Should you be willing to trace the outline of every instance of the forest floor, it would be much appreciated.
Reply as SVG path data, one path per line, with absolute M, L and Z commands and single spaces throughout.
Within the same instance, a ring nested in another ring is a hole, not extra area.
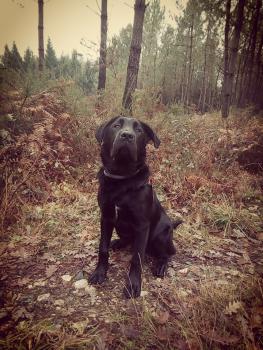
M 99 236 L 99 210 L 97 204 L 97 183 L 96 174 L 100 166 L 99 151 L 94 138 L 94 129 L 108 114 L 80 116 L 71 112 L 54 92 L 44 92 L 25 100 L 17 93 L 1 95 L 1 114 L 7 118 L 5 140 L 1 152 L 2 188 L 1 221 L 0 264 L 1 274 L 0 349 L 241 349 L 259 349 L 263 347 L 263 294 L 262 275 L 263 271 L 262 182 L 262 164 L 252 164 L 251 159 L 262 159 L 262 142 L 260 138 L 263 128 L 262 118 L 237 111 L 227 122 L 221 120 L 219 113 L 188 116 L 176 116 L 173 111 L 157 110 L 148 122 L 157 132 L 162 142 L 160 149 L 148 148 L 148 160 L 152 174 L 152 181 L 159 198 L 171 217 L 183 217 L 184 223 L 173 233 L 177 253 L 171 261 L 166 277 L 162 279 L 153 277 L 151 272 L 152 260 L 147 258 L 144 266 L 142 296 L 135 300 L 124 299 L 123 288 L 127 275 L 131 254 L 129 250 L 111 252 L 107 282 L 100 286 L 88 285 L 88 276 L 96 265 Z M 14 127 L 15 120 L 17 115 L 21 116 L 19 130 Z

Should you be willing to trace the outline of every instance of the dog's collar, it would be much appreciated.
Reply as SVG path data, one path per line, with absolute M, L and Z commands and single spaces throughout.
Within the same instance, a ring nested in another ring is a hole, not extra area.
M 103 171 L 103 172 L 105 176 L 110 178 L 112 179 L 121 180 L 130 178 L 136 175 L 141 169 L 139 169 L 134 173 L 130 175 L 124 176 L 125 175 L 121 175 L 111 174 L 105 167 Z

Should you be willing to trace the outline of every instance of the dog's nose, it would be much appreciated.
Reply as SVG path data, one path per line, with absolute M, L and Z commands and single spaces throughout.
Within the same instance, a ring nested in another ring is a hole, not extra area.
M 121 139 L 129 141 L 133 141 L 135 139 L 135 135 L 129 131 L 125 130 L 120 134 Z

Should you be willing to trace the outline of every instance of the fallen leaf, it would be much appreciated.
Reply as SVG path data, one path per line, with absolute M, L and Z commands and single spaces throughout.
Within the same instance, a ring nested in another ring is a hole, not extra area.
M 74 283 L 74 287 L 77 289 L 80 289 L 88 287 L 88 283 L 86 279 L 81 279 L 79 280 Z
M 44 253 L 42 257 L 43 259 L 48 260 L 53 262 L 57 261 L 56 260 L 52 254 L 48 253 Z
M 242 309 L 242 305 L 241 302 L 237 301 L 232 301 L 234 302 L 229 302 L 228 306 L 226 307 L 224 312 L 226 315 L 230 315 L 235 314 L 241 309 Z
M 46 269 L 46 277 L 48 278 L 52 276 L 57 270 L 58 267 L 55 265 L 49 265 Z
M 88 323 L 88 320 L 84 320 L 82 321 L 76 322 L 72 324 L 72 327 L 76 330 L 79 335 L 82 335 L 83 334 L 86 327 Z
M 179 269 L 178 273 L 185 275 L 189 272 L 189 268 L 184 268 L 180 270 Z
M 75 253 L 74 258 L 79 259 L 83 259 L 87 257 L 87 255 L 85 254 L 83 254 L 79 253 L 81 254 L 76 254 Z
M 68 274 L 66 274 L 60 277 L 64 280 L 62 281 L 69 282 L 70 282 L 72 278 L 73 277 Z
M 20 257 L 24 259 L 25 259 L 31 255 L 34 254 L 29 252 L 23 247 L 19 248 L 18 250 L 14 251 L 13 251 L 9 254 L 13 257 Z
M 54 301 L 54 305 L 57 306 L 63 306 L 65 302 L 63 301 L 65 300 L 59 299 L 58 299 Z
M 156 334 L 157 338 L 162 341 L 164 341 L 168 339 L 169 337 L 169 335 L 165 326 L 159 326 L 157 329 Z
M 45 281 L 47 280 L 41 279 L 38 280 L 33 283 L 33 286 L 38 286 L 42 287 L 46 285 L 47 282 Z
M 32 314 L 30 314 L 24 307 L 20 307 L 22 308 L 19 308 L 12 312 L 12 318 L 16 321 L 17 321 L 22 318 L 23 319 L 30 319 L 32 318 Z
M 240 337 L 233 335 L 228 334 L 224 335 L 222 335 L 218 334 L 213 328 L 213 330 L 209 330 L 202 334 L 203 337 L 217 343 L 225 345 L 233 345 L 237 343 L 240 339 Z
M 50 296 L 50 293 L 47 293 L 45 294 L 40 295 L 37 297 L 37 301 L 39 301 L 39 302 L 48 300 Z
M 169 317 L 169 312 L 167 311 L 161 311 L 160 313 L 159 311 L 159 315 L 158 313 L 156 317 L 155 315 L 155 319 L 158 324 L 162 325 L 166 323 L 168 321 Z
M 28 285 L 31 280 L 31 279 L 27 277 L 23 277 L 25 278 L 20 279 L 16 282 L 18 286 L 21 286 Z
M 128 338 L 130 339 L 134 339 L 138 338 L 138 337 L 140 333 L 138 329 L 136 329 L 132 326 L 127 326 L 121 325 L 120 329 L 122 334 Z
M 256 234 L 256 238 L 261 241 L 263 241 L 263 232 L 260 232 Z

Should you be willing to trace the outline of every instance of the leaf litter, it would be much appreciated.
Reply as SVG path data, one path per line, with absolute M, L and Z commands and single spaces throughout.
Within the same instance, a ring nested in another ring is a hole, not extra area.
M 0 244 L 1 265 L 5 269 L 2 277 L 0 331 L 4 345 L 9 344 L 15 349 L 19 339 L 26 344 L 38 341 L 49 349 L 52 344 L 65 344 L 59 348 L 81 348 L 83 344 L 100 349 L 146 348 L 151 349 L 190 349 L 238 347 L 259 349 L 261 345 L 263 311 L 262 282 L 260 270 L 262 263 L 262 228 L 259 223 L 260 211 L 259 179 L 257 175 L 247 173 L 235 164 L 227 168 L 215 166 L 218 157 L 223 161 L 231 156 L 231 142 L 235 144 L 242 133 L 236 131 L 235 119 L 230 119 L 230 126 L 233 130 L 230 141 L 221 137 L 224 129 L 216 127 L 221 123 L 219 116 L 201 117 L 178 121 L 181 125 L 175 138 L 168 120 L 161 127 L 157 119 L 151 121 L 158 129 L 163 143 L 159 151 L 148 150 L 148 157 L 153 176 L 153 185 L 172 217 L 183 217 L 185 222 L 174 234 L 177 253 L 170 263 L 167 275 L 163 280 L 153 278 L 151 270 L 153 262 L 147 256 L 143 275 L 142 296 L 136 300 L 125 300 L 122 293 L 130 258 L 130 251 L 111 252 L 108 280 L 101 286 L 90 286 L 86 278 L 96 265 L 99 233 L 99 212 L 96 200 L 97 184 L 96 177 L 98 154 L 94 147 L 89 151 L 87 164 L 77 164 L 73 158 L 78 153 L 71 137 L 68 142 L 64 127 L 75 120 L 66 112 L 54 95 L 44 94 L 33 98 L 39 103 L 39 107 L 33 107 L 30 100 L 24 110 L 27 117 L 37 120 L 31 134 L 18 136 L 16 147 L 8 145 L 1 154 L 7 165 L 7 156 L 18 150 L 22 152 L 16 164 L 24 183 L 12 183 L 11 196 L 6 199 L 10 206 L 5 208 L 4 233 Z M 34 161 L 40 162 L 42 174 L 37 173 Z M 50 155 L 53 146 L 59 159 Z M 252 121 L 245 126 L 248 130 L 257 121 Z M 188 165 L 184 164 L 186 156 L 192 159 Z M 22 148 L 29 142 L 28 152 Z M 17 202 L 25 204 L 17 208 Z M 50 108 L 46 111 L 47 100 Z M 207 154 L 206 161 L 202 154 Z M 209 138 L 213 132 L 214 139 Z

